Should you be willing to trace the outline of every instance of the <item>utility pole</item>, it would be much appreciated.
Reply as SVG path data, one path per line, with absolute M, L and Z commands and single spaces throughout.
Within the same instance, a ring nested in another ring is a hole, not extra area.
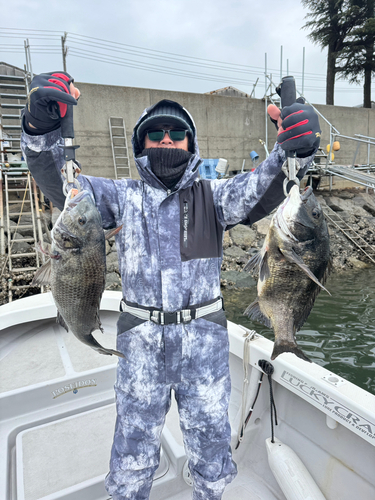
M 68 50 L 68 46 L 67 48 L 65 44 L 66 44 L 67 32 L 64 32 L 64 36 L 61 36 L 62 50 L 63 64 L 63 68 L 64 72 L 67 72 L 66 63 L 66 58 Z
M 282 80 L 282 73 L 283 57 L 283 46 L 281 46 L 280 55 L 280 83 Z
M 257 84 L 259 80 L 259 76 L 256 81 L 253 85 L 253 87 L 252 91 L 250 95 L 250 99 L 254 95 L 255 98 L 255 89 Z
M 34 75 L 33 74 L 31 62 L 30 46 L 29 39 L 25 39 L 27 40 L 24 40 L 24 44 L 26 60 L 26 67 L 29 78 L 30 76 L 30 81 L 32 80 Z

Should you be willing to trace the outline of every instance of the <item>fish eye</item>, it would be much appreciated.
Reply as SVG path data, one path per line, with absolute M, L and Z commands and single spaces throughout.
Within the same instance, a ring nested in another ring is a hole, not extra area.
M 84 225 L 85 224 L 87 220 L 85 216 L 80 216 L 78 219 L 78 223 L 81 225 Z
M 317 219 L 318 219 L 320 215 L 320 211 L 317 209 L 313 209 L 312 212 L 312 216 Z

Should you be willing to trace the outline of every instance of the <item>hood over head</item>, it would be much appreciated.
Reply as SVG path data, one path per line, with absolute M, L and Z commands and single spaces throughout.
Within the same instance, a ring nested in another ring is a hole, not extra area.
M 189 150 L 194 153 L 194 142 L 196 131 L 194 122 L 189 112 L 178 103 L 170 100 L 164 99 L 146 109 L 141 116 L 134 129 L 133 140 L 133 147 L 135 156 L 138 156 L 144 148 L 144 140 L 146 133 L 146 131 L 161 123 L 168 124 L 188 130 L 189 140 Z
M 150 159 L 154 156 L 149 154 L 150 150 L 144 150 L 144 140 L 147 130 L 161 123 L 170 124 L 177 127 L 188 129 L 189 147 L 190 157 L 185 172 L 179 182 L 176 184 L 175 189 L 182 187 L 187 187 L 198 175 L 198 167 L 201 162 L 196 134 L 196 127 L 193 119 L 189 112 L 181 105 L 174 101 L 165 99 L 145 109 L 135 126 L 133 131 L 132 140 L 133 152 L 136 165 L 142 180 L 155 187 L 165 187 L 153 171 L 150 164 Z M 181 150 L 175 150 L 182 152 L 186 153 Z

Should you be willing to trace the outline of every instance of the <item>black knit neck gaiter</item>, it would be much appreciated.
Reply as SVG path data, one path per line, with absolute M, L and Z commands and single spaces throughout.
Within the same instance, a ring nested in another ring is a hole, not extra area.
M 176 186 L 179 181 L 182 177 L 185 171 L 190 158 L 191 158 L 192 154 L 191 152 L 180 149 L 172 148 L 149 148 L 142 151 L 142 156 L 148 156 L 152 172 L 157 176 L 168 189 L 171 189 Z

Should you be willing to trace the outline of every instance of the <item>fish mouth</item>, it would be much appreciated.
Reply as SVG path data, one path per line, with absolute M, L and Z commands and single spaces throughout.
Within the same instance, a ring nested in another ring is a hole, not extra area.
M 301 193 L 298 185 L 294 185 L 291 189 L 289 195 L 286 199 L 281 207 L 280 217 L 278 217 L 278 223 L 281 230 L 294 241 L 300 241 L 294 235 L 291 231 L 288 226 L 287 221 L 284 215 L 284 210 L 289 202 L 293 202 L 297 203 L 301 202 L 304 204 L 306 204 L 308 200 L 313 193 L 313 189 L 308 185 Z M 304 227 L 310 227 L 309 225 L 305 225 L 299 220 L 294 223 Z
M 88 191 L 85 190 L 81 191 L 76 195 L 72 198 L 69 197 L 69 192 L 65 202 L 64 210 L 68 212 L 72 210 L 74 208 L 84 199 L 88 197 L 92 200 L 91 195 Z
M 288 195 L 280 207 L 280 212 L 276 213 L 276 218 L 278 225 L 280 229 L 283 233 L 294 241 L 299 241 L 293 234 L 290 230 L 288 226 L 287 221 L 284 216 L 284 210 L 287 205 L 291 202 L 293 198 L 299 197 L 300 195 L 299 187 L 295 184 L 291 189 Z
M 302 203 L 306 203 L 306 202 L 313 193 L 313 189 L 309 186 L 305 187 L 305 188 L 301 193 L 299 187 L 299 186 L 295 184 L 291 189 L 289 194 L 289 198 L 292 199 L 297 202 L 297 201 L 301 201 Z M 287 197 L 285 205 L 286 205 L 288 201 L 289 201 Z
M 65 250 L 68 248 L 76 248 L 82 246 L 82 240 L 71 232 L 65 224 L 61 220 L 58 226 L 53 227 L 53 231 L 52 237 L 57 246 L 61 249 Z M 60 238 L 56 238 L 56 234 L 59 235 Z
M 305 203 L 308 199 L 313 193 L 313 188 L 312 190 L 311 186 L 307 186 L 301 194 L 300 192 L 300 195 L 301 201 Z

